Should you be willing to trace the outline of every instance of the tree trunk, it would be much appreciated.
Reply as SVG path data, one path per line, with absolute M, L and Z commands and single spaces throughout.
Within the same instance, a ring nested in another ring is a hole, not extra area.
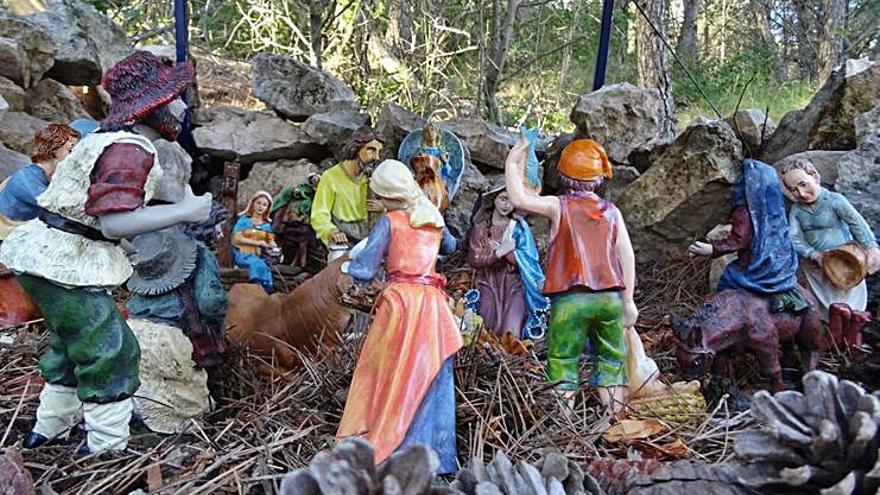
M 698 56 L 697 39 L 697 18 L 701 8 L 702 0 L 683 0 L 683 18 L 680 35 L 677 43 L 676 50 L 678 54 L 690 58 L 695 58 Z
M 387 0 L 389 25 L 386 34 L 386 40 L 389 45 L 396 56 L 402 58 L 406 53 L 411 51 L 413 47 L 413 14 L 411 1 L 407 0 Z
M 519 0 L 507 0 L 506 11 L 501 12 L 501 0 L 493 0 L 493 10 L 491 38 L 489 43 L 490 51 L 486 66 L 485 82 L 484 87 L 485 101 L 487 109 L 487 117 L 490 122 L 500 125 L 502 124 L 502 114 L 496 95 L 502 76 L 507 53 L 514 29 Z M 502 14 L 504 15 L 503 23 L 501 22 Z
M 672 83 L 669 72 L 667 51 L 661 40 L 660 36 L 666 37 L 665 20 L 665 0 L 648 0 L 643 8 L 645 12 L 660 33 L 655 33 L 647 20 L 639 12 L 637 26 L 638 80 L 640 86 L 648 88 L 654 87 L 658 89 L 663 103 L 663 114 L 661 126 L 661 132 L 666 136 L 671 136 L 675 134 L 675 120 L 674 105 L 672 93 Z
M 843 37 L 839 31 L 844 27 L 846 7 L 844 0 L 822 0 L 822 22 L 820 30 L 819 47 L 819 81 L 824 82 L 831 74 L 834 68 L 840 64 L 843 51 Z
M 775 79 L 780 82 L 784 82 L 787 78 L 785 66 L 780 59 L 778 45 L 772 31 L 770 5 L 764 0 L 750 0 L 749 8 L 760 32 L 764 44 L 771 51 L 775 67 Z
M 818 51 L 813 42 L 818 38 L 819 32 L 817 28 L 818 22 L 816 14 L 809 4 L 809 0 L 795 0 L 793 4 L 796 17 L 796 25 L 795 34 L 797 41 L 796 60 L 801 72 L 802 77 L 806 77 L 812 80 L 816 80 L 818 73 Z
M 323 33 L 324 11 L 326 0 L 310 0 L 309 5 L 310 51 L 311 65 L 319 69 L 322 69 L 323 38 Z

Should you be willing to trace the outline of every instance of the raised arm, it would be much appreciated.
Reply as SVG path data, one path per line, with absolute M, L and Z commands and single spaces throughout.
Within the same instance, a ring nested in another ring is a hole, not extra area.
M 554 225 L 558 223 L 560 209 L 558 197 L 553 196 L 540 196 L 528 194 L 525 189 L 520 171 L 527 161 L 528 143 L 521 135 L 508 155 L 505 166 L 505 178 L 507 191 L 511 202 L 517 209 L 548 218 Z

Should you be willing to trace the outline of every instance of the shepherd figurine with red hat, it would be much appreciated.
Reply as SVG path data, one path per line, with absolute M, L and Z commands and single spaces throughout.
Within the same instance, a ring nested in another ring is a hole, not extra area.
M 150 200 L 158 198 L 163 172 L 154 139 L 161 137 L 173 141 L 180 131 L 184 106 L 179 97 L 193 82 L 194 70 L 191 64 L 166 65 L 149 52 L 137 51 L 115 65 L 103 76 L 102 85 L 113 100 L 99 131 L 87 135 L 57 167 L 52 181 L 37 200 L 43 210 L 38 217 L 15 229 L 0 247 L 0 261 L 7 266 L 42 311 L 50 334 L 49 348 L 40 361 L 40 369 L 46 383 L 42 391 L 33 430 L 23 442 L 26 449 L 67 438 L 71 428 L 83 418 L 88 435 L 82 453 L 124 449 L 127 445 L 134 394 L 140 385 L 138 377 L 140 347 L 109 292 L 132 276 L 132 268 L 120 240 L 185 222 L 201 222 L 207 218 L 211 204 L 211 195 L 195 197 L 187 184 L 173 203 L 151 206 Z
M 511 149 L 506 164 L 506 184 L 510 200 L 517 209 L 548 218 L 551 223 L 550 247 L 546 264 L 544 292 L 550 299 L 548 379 L 560 383 L 556 385 L 570 401 L 580 384 L 579 359 L 588 338 L 594 364 L 589 383 L 599 388 L 600 401 L 613 412 L 622 403 L 626 389 L 626 348 L 623 329 L 634 325 L 639 313 L 633 299 L 635 280 L 635 259 L 629 236 L 621 214 L 614 204 L 599 197 L 595 192 L 604 180 L 612 178 L 612 169 L 605 150 L 596 142 L 588 139 L 575 139 L 563 151 L 557 167 L 564 194 L 557 196 L 537 196 L 526 191 L 521 172 L 527 159 L 528 143 L 522 136 Z

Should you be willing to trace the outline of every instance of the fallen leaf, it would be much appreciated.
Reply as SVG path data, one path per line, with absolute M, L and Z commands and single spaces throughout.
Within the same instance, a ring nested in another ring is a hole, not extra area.
M 164 484 L 161 468 L 159 464 L 153 464 L 147 468 L 147 479 L 148 489 L 150 493 L 155 492 L 162 488 Z
M 640 439 L 646 439 L 666 431 L 666 426 L 658 420 L 652 419 L 624 419 L 606 429 L 602 436 L 607 441 L 612 443 L 621 442 L 629 442 Z
M 660 460 L 677 460 L 689 458 L 691 456 L 691 452 L 681 439 L 676 439 L 675 441 L 664 444 L 658 444 L 650 442 L 639 442 L 639 447 L 645 458 Z

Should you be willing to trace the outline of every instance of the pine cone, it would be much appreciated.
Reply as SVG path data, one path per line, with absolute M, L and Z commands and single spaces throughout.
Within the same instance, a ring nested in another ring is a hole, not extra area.
M 658 470 L 663 464 L 653 459 L 634 461 L 619 459 L 603 459 L 594 460 L 587 464 L 586 471 L 608 495 L 623 495 L 628 493 L 640 477 L 644 475 L 649 475 Z
M 784 391 L 772 395 L 765 391 L 759 391 L 752 398 L 752 415 L 762 423 L 760 429 L 746 431 L 736 439 L 735 452 L 741 460 L 766 469 L 766 476 L 740 477 L 740 483 L 767 493 L 875 494 L 880 483 L 880 463 L 878 457 L 880 410 L 880 400 L 851 381 L 838 381 L 836 376 L 820 371 L 811 371 L 802 378 L 804 392 Z

